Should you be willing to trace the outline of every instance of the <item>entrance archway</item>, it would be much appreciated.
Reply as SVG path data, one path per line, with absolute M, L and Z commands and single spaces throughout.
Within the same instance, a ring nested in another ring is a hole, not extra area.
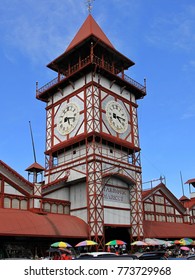
M 117 239 L 125 241 L 127 244 L 128 246 L 130 243 L 130 228 L 128 227 L 118 227 L 106 226 L 105 229 L 105 244 L 110 241 L 113 240 Z

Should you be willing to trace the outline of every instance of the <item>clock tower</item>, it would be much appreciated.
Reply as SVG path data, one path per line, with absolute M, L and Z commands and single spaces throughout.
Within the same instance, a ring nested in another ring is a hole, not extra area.
M 46 103 L 46 148 L 45 185 L 43 189 L 45 195 L 70 201 L 70 215 L 75 215 L 88 222 L 90 238 L 97 242 L 99 247 L 103 249 L 105 242 L 113 239 L 122 238 L 128 242 L 132 239 L 140 239 L 143 235 L 142 199 L 141 194 L 142 188 L 139 139 L 137 115 L 137 100 L 143 98 L 146 94 L 146 87 L 133 80 L 125 74 L 125 70 L 134 65 L 132 61 L 116 50 L 90 13 L 87 18 L 63 54 L 52 61 L 47 66 L 57 73 L 57 77 L 46 85 L 36 90 L 36 97 Z

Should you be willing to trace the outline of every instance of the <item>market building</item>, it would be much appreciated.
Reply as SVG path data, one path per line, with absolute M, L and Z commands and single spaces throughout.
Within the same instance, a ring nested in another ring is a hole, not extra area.
M 45 103 L 46 113 L 46 138 L 45 167 L 41 166 L 36 162 L 27 168 L 28 178 L 33 177 L 32 182 L 24 178 L 4 162 L 0 160 L 0 243 L 12 242 L 29 245 L 34 248 L 40 247 L 40 243 L 47 245 L 54 240 L 64 239 L 73 244 L 82 239 L 92 239 L 98 243 L 98 249 L 104 249 L 104 244 L 111 239 L 122 239 L 128 243 L 133 240 L 140 240 L 146 237 L 152 237 L 175 238 L 178 231 L 173 231 L 173 224 L 181 228 L 180 237 L 185 233 L 189 233 L 187 237 L 195 238 L 194 214 L 194 202 L 193 198 L 189 208 L 187 202 L 177 200 L 171 192 L 162 184 L 148 191 L 142 191 L 142 184 L 138 120 L 138 101 L 143 99 L 146 94 L 146 83 L 141 84 L 126 75 L 125 71 L 134 65 L 134 62 L 119 52 L 112 44 L 90 13 L 64 53 L 49 63 L 47 67 L 56 72 L 56 78 L 40 88 L 37 82 L 36 98 Z M 165 227 L 165 222 L 172 231 L 169 236 L 161 229 Z
M 142 194 L 144 222 L 144 233 L 145 237 L 165 239 L 173 240 L 175 239 L 179 239 L 183 237 L 189 237 L 193 239 L 195 236 L 195 210 L 195 192 L 190 192 L 190 198 L 183 196 L 178 200 L 169 190 L 163 183 L 161 183 L 153 188 L 147 190 L 143 190 Z

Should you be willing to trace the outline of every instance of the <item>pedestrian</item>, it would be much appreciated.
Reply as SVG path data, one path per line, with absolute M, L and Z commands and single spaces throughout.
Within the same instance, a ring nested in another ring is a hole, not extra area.
M 60 256 L 58 252 L 54 252 L 53 258 L 51 259 L 56 260 L 60 260 Z
M 165 251 L 164 255 L 161 257 L 161 260 L 168 260 L 169 255 L 168 251 Z
M 66 252 L 63 252 L 61 255 L 60 259 L 63 260 L 72 260 L 72 258 L 71 254 L 67 254 Z
M 110 254 L 111 250 L 110 246 L 107 246 L 107 252 L 109 252 Z

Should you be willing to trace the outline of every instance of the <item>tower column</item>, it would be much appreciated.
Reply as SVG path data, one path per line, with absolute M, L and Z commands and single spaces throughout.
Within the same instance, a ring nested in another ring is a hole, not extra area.
M 102 176 L 102 164 L 94 159 L 94 160 L 91 161 L 87 163 L 87 183 L 86 181 L 88 208 L 88 222 L 90 234 L 90 236 L 94 241 L 98 243 L 98 248 L 103 248 L 104 246 L 103 242 L 104 240 L 104 226 L 103 222 L 104 220 L 103 213 L 103 209 Z
M 135 175 L 136 179 L 136 184 L 133 185 L 130 189 L 130 195 L 131 215 L 131 236 L 133 242 L 134 238 L 136 240 L 141 240 L 139 239 L 143 237 L 143 216 L 142 197 L 142 186 L 141 173 L 137 173 L 136 171 Z
M 87 178 L 86 180 L 88 212 L 88 223 L 89 225 L 91 238 L 98 243 L 99 248 L 103 248 L 104 246 L 103 242 L 104 238 L 104 228 L 103 223 L 104 219 L 103 214 L 103 204 L 102 181 L 102 162 L 100 158 L 102 155 L 101 149 L 97 144 L 95 140 L 95 136 L 93 135 L 87 139 L 86 148 L 86 153 L 87 159 L 86 170 Z M 86 120 L 87 118 L 86 129 L 87 133 L 93 131 L 100 132 L 100 106 L 99 89 L 93 84 L 86 89 Z

